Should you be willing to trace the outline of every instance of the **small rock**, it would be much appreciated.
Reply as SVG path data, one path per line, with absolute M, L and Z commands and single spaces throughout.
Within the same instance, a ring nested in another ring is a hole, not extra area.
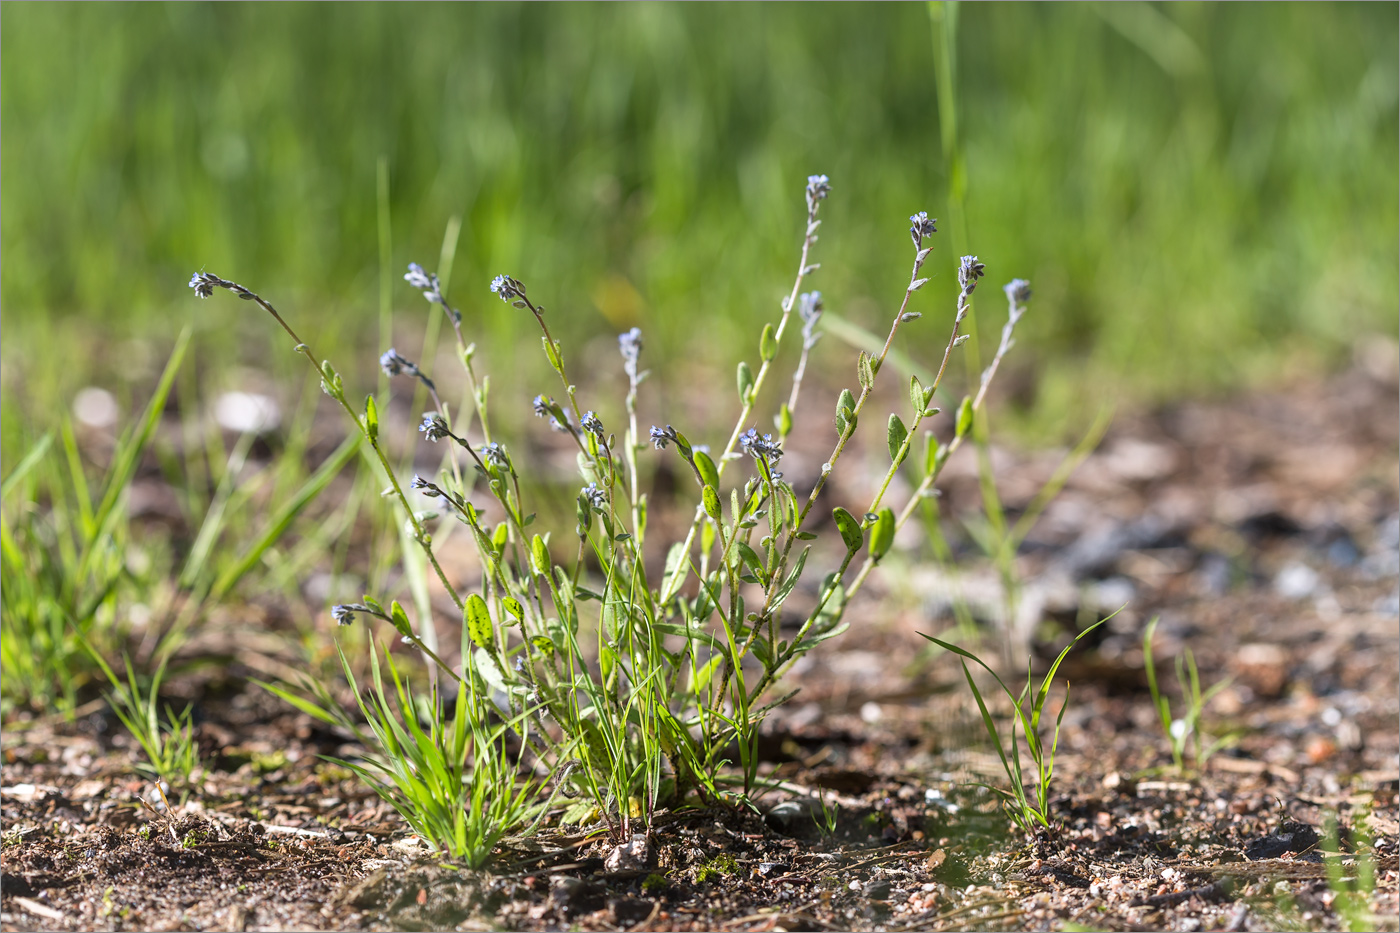
M 1275 698 L 1281 695 L 1289 679 L 1290 658 L 1288 652 L 1279 645 L 1264 643 L 1248 643 L 1239 648 L 1234 665 L 1239 676 L 1259 697 Z
M 645 834 L 633 835 L 632 841 L 616 846 L 604 861 L 604 870 L 611 875 L 632 875 L 644 873 L 650 865 L 650 851 Z
M 776 805 L 766 814 L 766 820 L 773 829 L 790 835 L 795 831 L 802 831 L 813 825 L 813 804 L 809 801 L 789 800 Z
M 655 902 L 651 900 L 624 896 L 609 900 L 607 909 L 612 923 L 619 926 L 641 923 L 650 917 L 655 907 Z
M 1316 571 L 1302 563 L 1291 563 L 1283 568 L 1275 577 L 1274 588 L 1282 597 L 1290 599 L 1302 599 L 1314 594 L 1320 584 L 1320 577 Z
M 601 887 L 571 876 L 558 876 L 552 880 L 551 902 L 564 916 L 571 917 L 603 908 L 604 891 Z
M 1278 858 L 1289 852 L 1300 854 L 1315 847 L 1321 839 L 1313 827 L 1297 821 L 1290 820 L 1284 822 L 1278 831 L 1254 840 L 1246 847 L 1245 856 L 1251 860 L 1273 859 Z

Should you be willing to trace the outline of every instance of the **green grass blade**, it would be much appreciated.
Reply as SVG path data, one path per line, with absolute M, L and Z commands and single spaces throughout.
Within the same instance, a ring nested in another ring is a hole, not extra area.
M 172 385 L 182 363 L 191 337 L 192 329 L 188 324 L 180 333 L 153 395 L 141 419 L 135 427 L 118 445 L 108 477 L 102 500 L 93 518 L 95 532 L 80 561 L 80 576 L 84 575 L 92 550 L 93 542 L 108 533 L 119 499 L 131 481 L 139 464 L 139 460 L 159 421 Z
M 240 436 L 230 456 L 219 485 L 209 506 L 179 579 L 179 586 L 189 587 L 202 575 L 211 550 L 224 529 L 226 512 L 233 490 L 236 477 L 243 467 L 256 435 L 254 431 L 247 431 Z
M 52 432 L 46 432 L 26 454 L 0 485 L 0 499 L 7 498 L 11 491 L 21 479 L 41 461 L 46 454 L 53 440 Z
M 217 601 L 227 594 L 238 581 L 262 558 L 263 554 L 279 540 L 296 517 L 305 507 L 315 500 L 356 453 L 363 438 L 359 433 L 350 435 L 322 466 L 308 479 L 291 499 L 274 515 L 265 531 L 239 561 L 220 576 L 210 591 L 210 597 Z

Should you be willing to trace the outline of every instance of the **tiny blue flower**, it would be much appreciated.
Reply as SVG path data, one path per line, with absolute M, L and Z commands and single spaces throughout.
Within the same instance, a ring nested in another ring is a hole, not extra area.
M 910 216 L 911 227 L 909 231 L 917 249 L 922 246 L 922 239 L 936 233 L 936 219 L 930 218 L 925 210 Z
M 1032 294 L 1030 284 L 1027 280 L 1016 278 L 1003 287 L 1009 302 L 1016 306 L 1028 302 Z
M 525 297 L 525 288 L 522 283 L 507 275 L 498 275 L 491 281 L 490 290 L 508 304 L 515 299 Z
M 977 280 L 985 274 L 985 267 L 983 263 L 979 262 L 976 256 L 965 256 L 961 258 L 958 274 L 960 286 L 965 293 L 971 294 L 976 286 Z
M 422 417 L 422 422 L 417 430 L 424 433 L 428 440 L 434 442 L 450 435 L 450 431 L 446 422 L 438 412 L 426 412 Z

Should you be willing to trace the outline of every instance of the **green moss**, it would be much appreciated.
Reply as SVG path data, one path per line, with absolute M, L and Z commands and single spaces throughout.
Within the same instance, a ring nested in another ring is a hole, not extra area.
M 708 883 L 725 875 L 732 875 L 738 872 L 739 866 L 734 857 L 728 854 L 720 854 L 711 859 L 698 869 L 696 873 L 696 883 Z

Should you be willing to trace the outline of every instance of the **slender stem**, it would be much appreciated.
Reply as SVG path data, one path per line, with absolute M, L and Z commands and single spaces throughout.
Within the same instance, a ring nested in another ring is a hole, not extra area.
M 810 201 L 799 266 L 791 291 L 782 304 L 782 314 L 774 335 L 774 345 L 779 347 L 807 274 L 817 268 L 809 264 L 810 251 L 817 238 L 816 232 L 820 225 L 817 216 L 820 200 Z M 761 364 L 748 398 L 745 402 L 728 441 L 720 456 L 716 460 L 717 477 L 722 479 L 735 447 L 751 414 L 756 401 L 766 382 L 773 360 L 765 360 Z M 688 554 L 705 516 L 703 508 L 698 507 L 682 546 L 684 553 Z M 662 593 L 663 599 L 669 598 L 670 593 Z
M 376 439 L 365 434 L 413 528 L 415 537 L 445 588 L 454 601 L 459 610 L 464 608 L 464 603 L 448 580 L 432 549 L 430 539 L 411 507 L 390 463 Z M 216 284 L 233 292 L 246 300 L 252 300 L 274 317 L 296 344 L 295 349 L 304 356 L 322 381 L 326 382 L 326 376 L 309 347 L 287 323 L 270 303 L 252 291 L 236 283 L 220 279 Z M 363 434 L 366 430 L 359 415 L 347 402 L 342 391 L 335 394 L 335 397 Z

